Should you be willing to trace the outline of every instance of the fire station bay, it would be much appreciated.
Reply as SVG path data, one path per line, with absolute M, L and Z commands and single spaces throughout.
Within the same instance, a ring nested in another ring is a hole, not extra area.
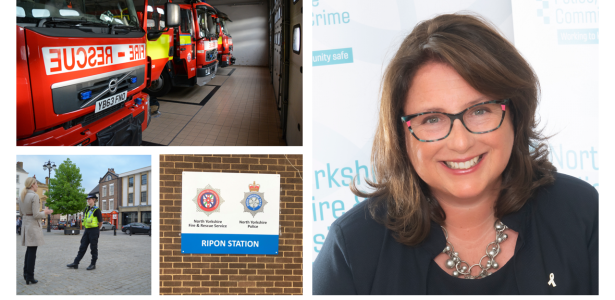
M 303 145 L 302 98 L 302 0 L 147 0 L 113 0 L 95 1 L 73 0 L 17 0 L 17 55 L 17 128 L 16 145 L 21 146 L 117 146 L 121 145 L 168 146 L 298 146 Z

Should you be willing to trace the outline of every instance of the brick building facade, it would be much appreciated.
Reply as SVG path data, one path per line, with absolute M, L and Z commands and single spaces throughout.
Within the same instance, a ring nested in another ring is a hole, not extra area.
M 117 211 L 118 203 L 119 191 L 119 176 L 115 173 L 114 168 L 108 168 L 108 172 L 99 180 L 98 190 L 99 196 L 98 204 L 103 214 L 107 214 L 113 211 Z M 110 221 L 110 219 L 104 217 L 105 221 Z
M 160 295 L 195 294 L 303 294 L 303 243 L 303 210 L 302 155 L 160 155 Z M 212 254 L 181 254 L 181 217 L 182 171 L 277 174 L 281 174 L 280 209 L 280 234 L 278 255 L 234 255 Z

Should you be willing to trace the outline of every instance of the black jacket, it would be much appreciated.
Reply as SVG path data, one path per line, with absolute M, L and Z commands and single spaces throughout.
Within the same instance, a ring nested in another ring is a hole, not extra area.
M 519 234 L 514 256 L 514 270 L 518 291 L 522 294 L 598 294 L 598 194 L 595 188 L 583 181 L 567 175 L 557 174 L 554 184 L 539 189 L 531 199 L 518 211 L 501 218 L 502 222 Z M 445 248 L 445 237 L 439 225 L 433 222 L 428 238 L 416 247 L 405 246 L 395 241 L 390 230 L 373 220 L 367 208 L 368 199 L 346 213 L 332 224 L 329 233 L 319 254 L 313 265 L 313 294 L 427 294 L 427 274 L 430 262 Z M 556 287 L 547 284 L 553 272 Z

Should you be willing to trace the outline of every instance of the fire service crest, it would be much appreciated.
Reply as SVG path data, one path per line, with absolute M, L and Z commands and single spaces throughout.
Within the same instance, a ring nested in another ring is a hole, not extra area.
M 220 212 L 220 205 L 225 202 L 220 195 L 220 190 L 212 187 L 208 184 L 205 188 L 197 188 L 197 195 L 191 200 L 197 205 L 196 210 L 198 212 L 204 212 L 208 216 L 213 213 Z

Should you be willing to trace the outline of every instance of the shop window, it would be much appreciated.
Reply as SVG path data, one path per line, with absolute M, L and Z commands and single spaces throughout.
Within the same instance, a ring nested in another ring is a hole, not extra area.
M 151 225 L 151 212 L 142 212 L 141 215 L 141 223 L 143 223 L 149 226 Z
M 124 225 L 132 223 L 138 222 L 138 213 L 136 212 L 131 212 L 127 213 L 124 213 L 123 224 Z

